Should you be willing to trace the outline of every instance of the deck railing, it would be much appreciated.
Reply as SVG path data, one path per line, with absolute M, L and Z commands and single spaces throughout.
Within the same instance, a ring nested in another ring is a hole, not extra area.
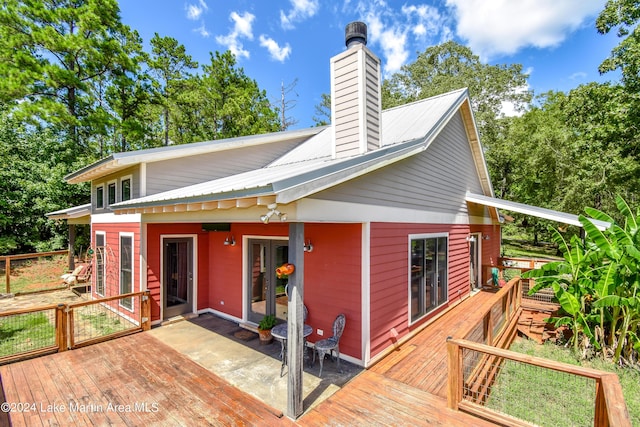
M 144 291 L 70 304 L 50 305 L 0 313 L 0 364 L 51 353 L 64 351 L 150 329 L 150 308 L 149 291 Z
M 40 258 L 47 257 L 61 256 L 68 255 L 69 250 L 61 250 L 59 251 L 46 252 L 27 254 L 0 256 L 0 268 L 4 267 L 5 279 L 5 293 L 11 293 L 11 281 L 12 261 L 40 260 Z M 42 279 L 52 283 L 46 284 L 43 288 L 50 290 L 56 287 L 56 283 L 60 284 L 58 288 L 62 289 L 66 287 L 62 285 L 62 282 L 59 278 L 64 271 L 59 272 L 53 272 L 51 277 L 45 277 Z M 16 263 L 14 263 L 14 269 L 16 269 Z
M 617 375 L 522 354 L 461 339 L 449 339 L 448 343 L 449 367 L 449 407 L 456 410 L 462 410 L 500 424 L 513 425 L 544 425 L 551 413 L 568 425 L 585 425 L 630 427 L 631 423 Z M 483 380 L 491 384 L 480 395 L 475 384 Z M 518 396 L 509 391 L 509 386 L 520 387 L 521 392 Z M 478 371 L 488 372 L 493 378 L 477 376 Z M 481 368 L 473 361 L 492 361 Z M 498 372 L 497 378 L 492 372 Z
M 511 257 L 499 257 L 497 267 L 503 276 L 508 280 L 530 270 L 539 268 L 543 265 L 553 261 L 549 259 L 535 259 Z M 522 298 L 528 301 L 532 301 L 544 303 L 550 303 L 554 297 L 554 291 L 550 288 L 542 289 L 530 296 L 529 291 L 535 284 L 533 279 L 522 279 Z
M 519 277 L 514 277 L 485 305 L 485 314 L 480 322 L 461 332 L 461 338 L 448 338 L 448 404 L 451 409 L 462 410 L 501 424 L 516 425 L 544 424 L 544 419 L 535 418 L 553 412 L 578 408 L 577 415 L 567 413 L 567 419 L 579 418 L 575 425 L 584 425 L 586 416 L 587 423 L 599 426 L 631 426 L 618 378 L 615 374 L 607 373 L 532 357 L 506 350 L 514 338 L 521 305 L 522 283 Z M 525 401 L 510 401 L 509 397 L 515 394 L 504 389 L 505 384 L 521 384 L 527 390 L 523 394 L 532 398 Z M 541 370 L 554 369 L 553 383 L 540 384 L 540 378 L 548 378 Z M 535 399 L 528 390 L 542 389 L 548 398 Z M 592 398 L 576 403 L 576 395 L 586 395 L 589 388 L 593 391 Z M 584 406 L 590 407 L 592 411 L 583 411 Z M 563 392 L 565 386 L 574 387 Z

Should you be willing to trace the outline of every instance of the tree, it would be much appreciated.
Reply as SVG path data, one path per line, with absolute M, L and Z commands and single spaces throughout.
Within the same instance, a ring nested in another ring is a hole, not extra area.
M 111 83 L 106 91 L 106 98 L 111 112 L 112 122 L 112 136 L 114 144 L 113 151 L 126 151 L 143 148 L 150 132 L 150 123 L 144 114 L 148 109 L 152 96 L 152 87 L 153 81 L 147 73 L 141 71 L 141 65 L 147 61 L 148 56 L 142 50 L 142 40 L 136 31 L 125 34 L 121 41 L 121 45 L 128 54 L 128 64 L 117 67 L 111 73 Z
M 600 34 L 607 34 L 617 27 L 617 34 L 622 40 L 612 51 L 610 56 L 601 63 L 599 71 L 603 73 L 615 70 L 620 70 L 622 74 L 622 80 L 625 85 L 636 93 L 640 87 L 640 32 L 637 24 L 640 17 L 640 9 L 636 0 L 608 0 L 605 7 L 596 20 L 596 27 Z
M 3 160 L 0 172 L 0 253 L 32 252 L 36 250 L 49 250 L 63 248 L 66 240 L 66 229 L 60 224 L 46 218 L 45 213 L 87 202 L 87 186 L 67 185 L 62 178 L 75 168 L 79 167 L 79 163 L 74 163 L 77 150 L 73 142 L 60 140 L 51 130 L 40 131 L 29 129 L 5 112 L 0 111 L 0 156 Z
M 38 124 L 49 124 L 60 130 L 79 147 L 88 148 L 91 134 L 91 117 L 94 111 L 94 100 L 90 88 L 91 82 L 115 69 L 116 65 L 128 62 L 127 54 L 118 41 L 118 37 L 128 29 L 120 20 L 117 0 L 6 0 L 0 9 L 0 93 L 1 101 L 12 102 L 20 117 Z
M 163 140 L 165 145 L 169 145 L 169 137 L 171 125 L 171 110 L 176 94 L 176 87 L 178 83 L 188 77 L 188 71 L 198 68 L 198 63 L 192 60 L 191 56 L 187 54 L 184 45 L 178 43 L 176 39 L 169 37 L 160 37 L 156 32 L 154 36 L 151 40 L 152 53 L 148 64 L 151 72 L 158 79 L 160 86 L 158 89 L 158 102 L 162 107 L 162 117 L 164 133 Z
M 282 81 L 281 88 L 280 110 L 281 118 L 280 116 L 281 129 L 279 130 L 286 131 L 289 127 L 298 123 L 298 120 L 292 118 L 287 115 L 290 110 L 294 108 L 298 104 L 296 99 L 286 98 L 293 92 L 297 98 L 298 94 L 295 91 L 295 87 L 297 84 L 298 79 L 297 78 L 286 87 Z
M 281 127 L 277 112 L 272 109 L 264 90 L 260 90 L 256 81 L 248 77 L 242 68 L 236 67 L 236 61 L 234 56 L 229 50 L 221 54 L 217 52 L 211 54 L 211 63 L 202 67 L 203 73 L 201 77 L 204 94 L 203 115 L 207 121 L 207 130 L 212 139 L 224 138 L 278 131 Z
M 528 75 L 523 73 L 521 64 L 503 65 L 489 65 L 481 63 L 480 59 L 468 48 L 453 41 L 449 41 L 442 44 L 428 48 L 418 56 L 415 62 L 403 66 L 401 70 L 383 83 L 382 98 L 384 109 L 437 95 L 465 87 L 468 88 L 480 134 L 488 148 L 501 127 L 496 123 L 501 114 L 504 103 L 512 103 L 516 109 L 523 109 L 531 99 L 531 95 L 525 88 Z
M 323 126 L 327 125 L 331 123 L 331 98 L 330 94 L 324 93 L 321 96 L 321 102 L 315 106 L 315 114 L 312 118 L 316 125 L 317 126 Z

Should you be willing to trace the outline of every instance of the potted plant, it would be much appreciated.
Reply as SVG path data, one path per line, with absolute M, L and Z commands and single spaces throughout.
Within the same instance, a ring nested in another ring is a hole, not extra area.
M 273 315 L 265 315 L 261 321 L 259 322 L 258 327 L 259 336 L 261 344 L 268 344 L 272 341 L 272 337 L 271 330 L 276 324 L 276 317 Z

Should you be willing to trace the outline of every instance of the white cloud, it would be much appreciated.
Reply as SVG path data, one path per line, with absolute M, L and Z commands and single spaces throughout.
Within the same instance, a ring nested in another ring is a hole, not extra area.
M 284 47 L 280 47 L 278 43 L 273 39 L 264 35 L 260 35 L 259 40 L 261 46 L 266 48 L 270 54 L 271 58 L 277 61 L 282 62 L 288 57 L 291 52 L 291 47 L 287 42 Z
M 230 33 L 225 36 L 216 36 L 216 41 L 220 44 L 224 46 L 234 54 L 238 58 L 244 57 L 249 58 L 250 56 L 250 52 L 244 48 L 240 40 L 242 38 L 253 39 L 252 27 L 255 16 L 249 12 L 245 12 L 241 15 L 234 11 L 230 15 L 230 20 L 234 21 L 234 26 Z
M 547 48 L 556 46 L 563 42 L 569 33 L 584 25 L 585 21 L 603 9 L 605 0 L 491 0 L 447 0 L 447 4 L 453 11 L 457 20 L 456 34 L 466 40 L 473 52 L 486 60 L 495 56 L 512 54 L 525 47 Z
M 362 20 L 368 24 L 368 39 L 370 44 L 379 46 L 382 50 L 383 66 L 383 73 L 386 77 L 400 70 L 402 66 L 406 64 L 410 56 L 410 48 L 422 49 L 430 44 L 435 44 L 450 38 L 451 33 L 447 25 L 448 19 L 440 14 L 436 8 L 425 4 L 404 6 L 399 10 L 389 7 L 384 0 L 376 0 L 372 1 L 360 1 L 356 8 Z
M 191 20 L 198 20 L 204 12 L 208 11 L 208 6 L 204 0 L 199 0 L 199 4 L 187 4 L 185 8 L 187 12 L 187 18 Z
M 280 15 L 281 25 L 283 29 L 292 29 L 296 26 L 293 24 L 312 17 L 319 11 L 319 0 L 290 0 L 292 7 L 286 14 L 283 10 L 280 10 Z
M 202 22 L 201 26 L 194 29 L 193 30 L 193 31 L 198 33 L 199 34 L 203 37 L 208 38 L 210 35 L 209 31 L 206 28 L 204 22 Z
M 570 80 L 585 80 L 587 77 L 587 73 L 583 72 L 578 72 L 571 74 L 569 77 Z

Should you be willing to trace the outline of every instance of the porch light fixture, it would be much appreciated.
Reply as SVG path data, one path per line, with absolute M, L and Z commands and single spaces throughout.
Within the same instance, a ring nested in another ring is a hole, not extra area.
M 286 213 L 283 213 L 278 210 L 277 209 L 277 204 L 273 203 L 275 204 L 269 204 L 267 209 L 271 209 L 266 214 L 261 216 L 260 219 L 264 224 L 268 224 L 271 218 L 275 215 L 283 222 L 287 220 L 287 216 Z
M 225 240 L 224 243 L 225 246 L 234 246 L 237 244 L 233 235 L 228 235 Z
M 484 239 L 482 240 L 489 240 L 490 238 L 491 237 L 487 234 L 484 234 L 482 238 Z
M 313 244 L 312 246 L 310 239 L 303 247 L 304 252 L 312 252 L 313 250 Z

